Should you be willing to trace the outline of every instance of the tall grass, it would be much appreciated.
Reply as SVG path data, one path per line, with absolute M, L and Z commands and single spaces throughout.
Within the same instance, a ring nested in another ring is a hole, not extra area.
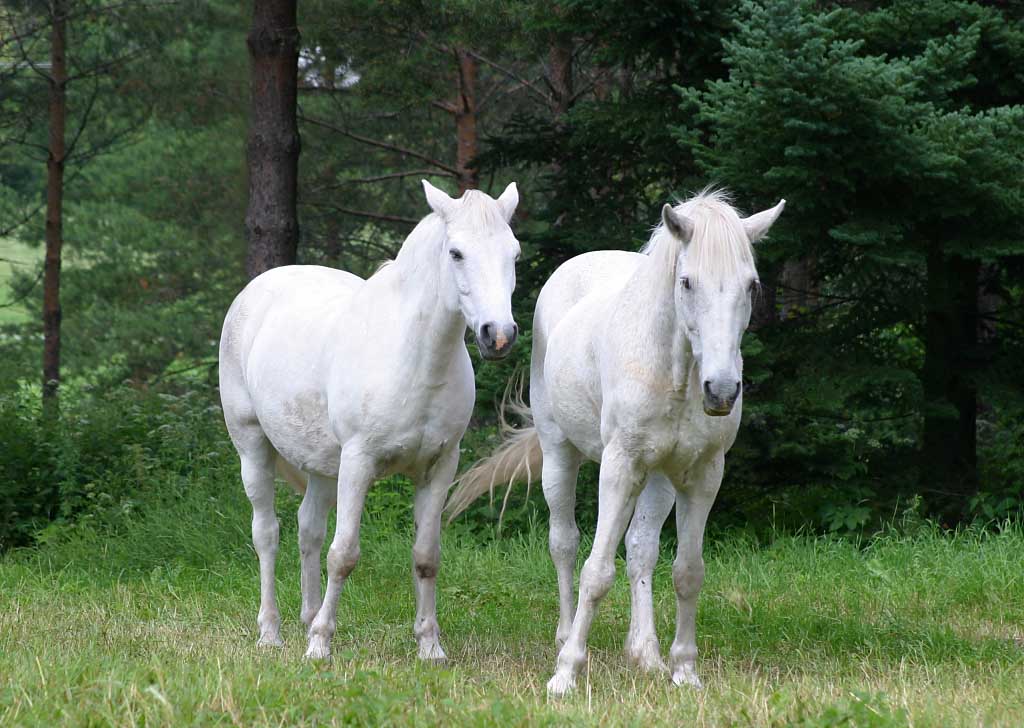
M 861 542 L 782 534 L 767 542 L 721 534 L 707 545 L 707 575 L 698 622 L 704 692 L 673 688 L 666 678 L 633 673 L 620 654 L 629 616 L 624 568 L 594 625 L 590 663 L 576 696 L 551 704 L 543 692 L 554 661 L 553 635 L 557 611 L 555 579 L 541 528 L 487 542 L 459 527 L 445 532 L 438 612 L 450 663 L 440 668 L 417 664 L 411 630 L 414 605 L 410 573 L 410 502 L 401 482 L 386 483 L 364 522 L 362 560 L 344 590 L 332 664 L 304 663 L 294 523 L 298 500 L 282 490 L 278 501 L 283 533 L 278 582 L 286 647 L 278 652 L 256 649 L 257 564 L 248 537 L 250 513 L 229 457 L 181 475 L 166 498 L 150 490 L 149 500 L 114 522 L 70 525 L 37 548 L 8 553 L 0 562 L 0 725 L 236 724 L 241 725 L 353 724 L 588 725 L 1019 725 L 1024 722 L 1024 588 L 1020 567 L 1024 533 L 1019 527 L 945 535 L 921 524 L 912 535 L 897 531 Z M 675 607 L 667 555 L 655 575 L 656 605 L 664 650 L 671 638 Z

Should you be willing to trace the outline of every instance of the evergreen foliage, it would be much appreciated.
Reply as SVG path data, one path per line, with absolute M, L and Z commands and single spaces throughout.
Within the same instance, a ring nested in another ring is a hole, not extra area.
M 741 209 L 756 210 L 786 197 L 787 211 L 756 253 L 763 288 L 745 345 L 745 413 L 712 523 L 763 528 L 770 522 L 842 531 L 861 531 L 911 507 L 951 525 L 963 519 L 994 520 L 1019 513 L 1024 485 L 1024 405 L 1019 368 L 1024 354 L 1024 14 L 1017 3 L 922 0 L 859 2 L 660 0 L 566 0 L 509 4 L 482 0 L 373 2 L 300 2 L 300 262 L 338 265 L 369 276 L 427 209 L 418 186 L 424 176 L 454 192 L 463 179 L 452 107 L 458 101 L 460 58 L 475 59 L 477 155 L 470 170 L 487 190 L 518 180 L 523 197 L 514 227 L 525 248 L 514 305 L 524 335 L 513 359 L 499 364 L 477 362 L 478 406 L 463 462 L 492 442 L 495 403 L 515 369 L 527 365 L 533 302 L 543 282 L 564 259 L 591 249 L 640 247 L 664 202 L 713 183 L 731 188 Z M 245 142 L 247 97 L 246 11 L 235 2 L 102 3 L 80 1 L 68 21 L 72 71 L 118 63 L 68 85 L 69 129 L 83 128 L 67 171 L 63 319 L 66 420 L 56 432 L 39 430 L 28 408 L 41 356 L 39 266 L 18 264 L 0 292 L 0 303 L 25 314 L 0 327 L 0 497 L 7 506 L 0 542 L 25 544 L 52 518 L 74 519 L 82 511 L 77 489 L 87 482 L 117 498 L 127 487 L 118 452 L 152 442 L 139 418 L 114 428 L 118 411 L 138 406 L 146 418 L 159 416 L 159 393 L 179 395 L 212 379 L 222 313 L 244 282 Z M 46 59 L 46 41 L 18 45 L 14 31 L 40 24 L 42 5 L 24 2 L 5 5 L 0 22 L 0 236 L 41 251 L 45 169 L 45 82 L 23 62 Z M 521 528 L 538 512 L 536 493 L 527 508 L 514 501 L 505 525 Z M 488 530 L 495 511 L 485 504 L 471 513 L 469 529 Z M 580 516 L 591 518 L 593 482 L 583 479 Z

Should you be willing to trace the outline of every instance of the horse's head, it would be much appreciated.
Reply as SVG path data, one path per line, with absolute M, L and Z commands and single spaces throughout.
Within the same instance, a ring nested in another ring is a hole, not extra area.
M 518 328 L 511 313 L 511 296 L 515 286 L 515 263 L 520 253 L 520 245 L 508 226 L 519 200 L 516 184 L 511 182 L 497 201 L 481 191 L 469 190 L 460 199 L 454 199 L 424 180 L 423 184 L 428 204 L 446 223 L 446 236 L 441 264 L 453 286 L 457 305 L 475 335 L 481 356 L 486 359 L 501 359 L 508 355 L 518 335 Z
M 682 243 L 676 262 L 675 297 L 676 312 L 698 365 L 705 413 L 712 416 L 729 415 L 740 394 L 742 383 L 739 351 L 742 337 L 749 323 L 752 304 L 751 298 L 759 283 L 751 245 L 764 236 L 783 210 L 785 200 L 780 201 L 775 207 L 741 219 L 720 193 L 708 193 L 675 208 L 666 204 L 662 211 L 664 227 Z

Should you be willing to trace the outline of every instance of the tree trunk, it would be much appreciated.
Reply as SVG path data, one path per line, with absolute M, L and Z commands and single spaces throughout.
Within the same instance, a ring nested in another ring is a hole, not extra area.
M 968 499 L 977 492 L 976 424 L 977 392 L 972 373 L 972 357 L 977 345 L 978 301 L 978 263 L 958 256 L 946 257 L 939 245 L 929 249 L 927 261 L 927 302 L 925 334 L 925 359 L 922 375 L 924 399 L 924 428 L 921 455 L 921 488 L 926 493 L 933 493 L 934 510 L 949 524 L 967 516 Z
M 785 319 L 805 313 L 817 305 L 819 288 L 815 268 L 815 260 L 811 255 L 800 259 L 788 261 L 783 266 L 781 280 L 784 291 L 782 309 L 782 318 Z
M 51 20 L 51 64 L 49 84 L 49 136 L 47 166 L 47 202 L 45 226 L 46 245 L 44 267 L 43 320 L 44 337 L 43 358 L 43 398 L 44 412 L 55 414 L 60 376 L 61 328 L 60 278 L 61 274 L 62 234 L 63 178 L 65 159 L 66 88 L 67 80 L 66 47 L 66 34 L 67 0 L 53 0 Z
M 255 0 L 251 27 L 247 42 L 250 57 L 251 111 L 247 149 L 249 176 L 249 198 L 245 224 L 248 246 L 247 271 L 251 278 L 271 268 L 295 263 L 298 243 L 297 183 L 300 140 L 297 124 L 297 71 L 299 34 L 296 23 L 296 0 Z
M 550 81 L 552 91 L 553 107 L 556 123 L 560 125 L 564 123 L 564 118 L 572 103 L 574 91 L 573 78 L 573 45 L 571 36 L 559 34 L 553 38 L 549 51 Z
M 479 182 L 478 171 L 473 164 L 478 152 L 477 116 L 476 105 L 476 86 L 477 68 L 476 61 L 468 51 L 459 48 L 456 52 L 459 67 L 458 84 L 458 96 L 455 113 L 457 144 L 457 159 L 456 164 L 457 178 L 460 194 L 469 189 L 477 189 Z

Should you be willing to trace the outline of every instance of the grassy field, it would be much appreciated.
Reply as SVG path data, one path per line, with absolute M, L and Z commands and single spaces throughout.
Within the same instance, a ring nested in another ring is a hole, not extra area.
M 628 595 L 623 572 L 594 624 L 590 667 L 576 695 L 562 702 L 548 702 L 543 689 L 553 667 L 556 590 L 543 533 L 483 544 L 458 531 L 446 533 L 439 605 L 449 663 L 441 668 L 417 664 L 411 630 L 413 610 L 408 537 L 372 514 L 364 527 L 362 560 L 344 592 L 332 665 L 307 664 L 302 658 L 305 642 L 300 623 L 294 498 L 281 494 L 282 536 L 279 589 L 287 647 L 282 650 L 257 649 L 254 621 L 258 592 L 255 557 L 248 545 L 247 506 L 239 488 L 210 486 L 126 520 L 113 534 L 85 527 L 60 534 L 36 550 L 5 555 L 0 562 L 0 725 L 435 725 L 584 725 L 923 726 L 1024 725 L 1024 584 L 1021 577 L 1022 531 L 943 537 L 925 529 L 915 537 L 889 536 L 861 545 L 809 537 L 780 537 L 762 546 L 734 537 L 711 541 L 699 618 L 700 668 L 707 687 L 703 692 L 672 688 L 668 680 L 630 672 L 620 648 L 628 623 Z M 664 651 L 670 638 L 674 600 L 666 558 L 655 582 Z

